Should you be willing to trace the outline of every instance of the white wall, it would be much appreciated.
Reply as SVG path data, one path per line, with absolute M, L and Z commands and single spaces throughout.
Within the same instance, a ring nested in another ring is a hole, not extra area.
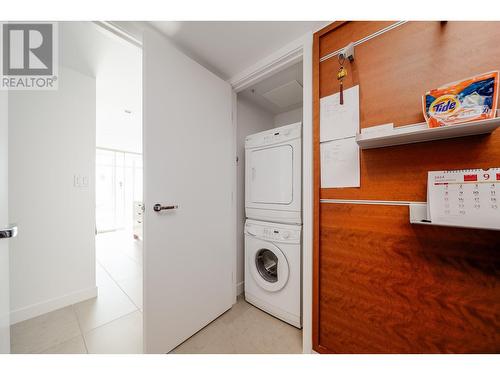
M 278 127 L 298 122 L 302 122 L 303 115 L 303 111 L 302 107 L 297 109 L 296 109 L 286 112 L 278 114 L 274 117 L 274 127 Z
M 95 161 L 95 79 L 70 69 L 60 67 L 59 87 L 58 91 L 25 91 L 11 92 L 9 98 L 9 221 L 19 223 L 19 236 L 10 242 L 11 250 L 11 318 L 13 323 L 95 296 L 95 191 L 94 187 Z M 85 176 L 88 180 L 88 187 L 74 187 L 74 175 Z
M 238 159 L 237 170 L 237 233 L 237 294 L 243 293 L 244 271 L 244 234 L 245 212 L 245 151 L 244 144 L 246 136 L 262 131 L 273 128 L 274 122 L 274 116 L 270 113 L 258 107 L 246 100 L 238 98 L 237 103 L 237 155 Z
M 8 91 L 0 91 L 0 228 L 5 228 L 8 224 Z M 9 240 L 4 239 L 0 239 L 0 354 L 10 353 L 10 328 L 9 315 L 10 311 L 9 302 Z

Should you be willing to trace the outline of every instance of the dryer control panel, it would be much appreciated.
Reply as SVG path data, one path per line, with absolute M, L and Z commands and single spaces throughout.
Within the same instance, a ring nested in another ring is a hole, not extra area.
M 247 136 L 245 140 L 245 148 L 261 147 L 293 140 L 294 139 L 301 138 L 302 128 L 302 123 L 296 123 L 294 124 L 288 125 Z
M 281 224 L 267 223 L 263 225 L 261 222 L 251 221 L 253 220 L 247 220 L 245 227 L 245 234 L 273 242 L 294 243 L 300 243 L 301 237 L 301 226 Z

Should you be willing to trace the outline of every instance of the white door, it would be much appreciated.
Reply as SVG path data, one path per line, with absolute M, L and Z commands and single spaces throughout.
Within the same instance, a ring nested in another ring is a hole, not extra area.
M 7 112 L 8 104 L 6 91 L 0 91 L 0 354 L 10 353 L 10 321 L 9 316 L 10 312 L 9 303 L 10 296 L 9 289 L 9 256 L 8 237 L 12 235 L 11 229 L 8 225 L 8 151 L 8 121 Z
M 144 340 L 146 353 L 167 353 L 230 308 L 235 301 L 234 273 L 235 269 L 235 211 L 232 198 L 235 177 L 234 154 L 234 131 L 231 118 L 232 104 L 232 90 L 228 84 L 177 50 L 170 42 L 154 31 L 146 31 L 143 37 L 144 185 L 145 214 L 144 231 Z M 152 208 L 156 204 L 180 207 L 156 212 Z

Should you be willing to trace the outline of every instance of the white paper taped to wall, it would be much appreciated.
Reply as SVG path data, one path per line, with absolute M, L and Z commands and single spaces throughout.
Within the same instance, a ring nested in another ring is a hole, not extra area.
M 342 138 L 353 137 L 359 130 L 359 87 L 358 85 L 343 91 L 344 99 L 344 104 L 340 105 L 340 97 L 339 93 L 334 94 L 320 99 L 320 142 L 324 142 Z
M 320 100 L 320 127 L 321 179 L 321 188 L 360 187 L 360 175 L 359 148 L 355 140 L 355 136 L 359 130 L 359 86 L 355 86 L 344 91 L 344 104 L 340 104 L 340 94 L 335 94 L 325 97 Z
M 359 147 L 353 137 L 324 142 L 320 144 L 321 182 L 321 188 L 360 187 Z

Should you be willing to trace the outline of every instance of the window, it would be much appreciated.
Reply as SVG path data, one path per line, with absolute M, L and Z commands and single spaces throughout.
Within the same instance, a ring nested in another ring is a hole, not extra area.
M 142 155 L 132 153 L 102 149 L 96 149 L 96 224 L 98 233 L 120 229 L 132 229 L 133 223 L 133 212 L 134 202 L 142 202 Z

